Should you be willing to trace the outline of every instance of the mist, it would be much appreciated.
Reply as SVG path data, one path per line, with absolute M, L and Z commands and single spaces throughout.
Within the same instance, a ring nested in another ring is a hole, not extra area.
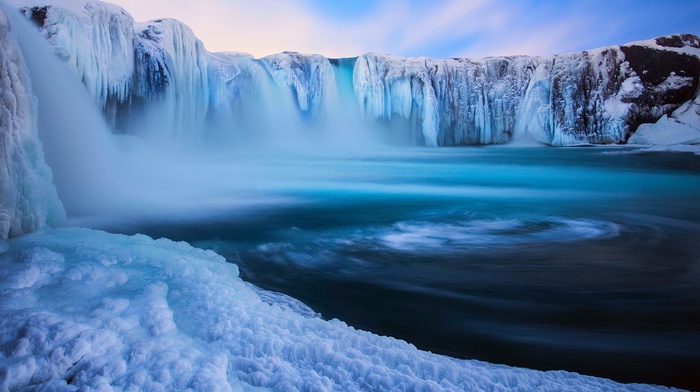
M 9 13 L 28 67 L 39 110 L 38 130 L 69 224 L 170 240 L 157 241 L 70 228 L 38 233 L 39 242 L 25 242 L 8 265 L 7 326 L 17 319 L 15 305 L 25 302 L 28 321 L 6 331 L 7 341 L 22 339 L 40 344 L 65 323 L 83 340 L 84 325 L 102 325 L 110 336 L 122 331 L 129 342 L 136 330 L 161 358 L 163 337 L 184 349 L 210 347 L 216 362 L 249 365 L 252 359 L 304 367 L 302 375 L 315 374 L 319 364 L 337 362 L 335 357 L 319 358 L 333 340 L 358 342 L 357 338 L 320 333 L 320 350 L 285 346 L 297 335 L 282 335 L 283 344 L 269 339 L 290 328 L 307 337 L 323 325 L 342 325 L 410 342 L 410 350 L 546 370 L 565 370 L 628 381 L 696 388 L 693 377 L 700 359 L 700 324 L 697 320 L 700 222 L 698 155 L 621 153 L 627 119 L 640 112 L 626 100 L 642 79 L 631 72 L 636 60 L 620 48 L 548 58 L 509 57 L 477 60 L 410 58 L 373 54 L 341 60 L 289 52 L 258 59 L 239 53 L 208 53 L 188 28 L 169 18 L 134 25 L 132 31 L 114 27 L 134 24 L 128 15 L 91 5 L 81 20 L 64 17 L 56 34 L 75 46 L 66 65 L 54 55 L 54 49 L 18 12 Z M 96 362 L 59 355 L 79 346 L 33 352 L 18 342 L 11 356 L 47 374 L 36 363 L 60 362 L 59 381 L 77 385 L 84 373 L 106 363 L 95 349 Z M 238 282 L 261 293 L 284 293 L 309 305 L 307 314 L 343 322 L 286 323 L 280 312 L 263 319 L 249 312 L 251 303 L 276 312 L 275 294 L 251 294 L 231 287 Z M 38 298 L 50 303 L 46 332 L 34 327 Z M 668 97 L 681 90 L 684 79 L 669 67 Z M 605 76 L 624 69 L 625 82 L 603 83 L 586 66 Z M 144 361 L 127 354 L 118 367 L 142 368 Z M 65 257 L 54 251 L 61 237 L 71 237 Z M 542 148 L 546 145 L 609 144 L 593 148 Z M 93 66 L 81 70 L 83 81 L 69 67 L 87 59 Z M 55 323 L 53 316 L 67 310 L 77 321 Z M 261 337 L 260 346 L 236 343 L 246 335 Z M 365 345 L 372 373 L 378 350 Z M 249 370 L 227 367 L 221 374 L 234 377 Z M 119 70 L 96 84 L 91 77 Z M 273 325 L 273 332 L 258 334 L 263 323 Z M 238 328 L 240 320 L 251 324 L 250 334 Z M 116 41 L 128 56 L 111 53 Z M 118 357 L 133 350 L 119 342 Z M 348 370 L 365 366 L 353 357 Z M 414 369 L 421 375 L 433 357 Z M 171 329 L 154 332 L 164 319 Z M 271 343 L 281 357 L 266 355 Z M 575 96 L 581 85 L 596 88 Z M 204 289 L 198 301 L 192 283 Z M 240 302 L 210 302 L 228 296 Z M 39 331 L 36 339 L 23 333 L 28 329 Z M 265 386 L 254 370 L 255 386 Z M 98 242 L 98 254 L 86 246 Z M 65 295 L 56 303 L 56 288 Z
M 391 149 L 370 135 L 374 132 L 361 116 L 352 92 L 352 74 L 334 67 L 340 77 L 331 80 L 323 107 L 317 118 L 310 118 L 298 109 L 299 101 L 290 88 L 280 88 L 260 64 L 252 65 L 252 87 L 246 91 L 224 111 L 207 113 L 200 129 L 191 129 L 178 137 L 174 133 L 172 106 L 166 100 L 144 105 L 143 110 L 132 112 L 117 134 L 113 133 L 94 100 L 79 79 L 53 52 L 53 47 L 19 13 L 9 12 L 30 73 L 39 111 L 38 125 L 47 163 L 52 169 L 55 183 L 71 224 L 100 228 L 117 226 L 138 220 L 181 221 L 276 204 L 304 202 L 280 195 L 279 190 L 303 187 L 306 181 L 327 181 L 349 171 L 347 167 L 321 167 L 305 158 L 312 156 L 318 158 L 366 155 Z M 230 97 L 212 98 L 224 100 Z

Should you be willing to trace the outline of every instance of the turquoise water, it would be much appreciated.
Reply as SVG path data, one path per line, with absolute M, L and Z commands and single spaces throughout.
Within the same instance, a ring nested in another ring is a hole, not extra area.
M 420 348 L 448 355 L 539 369 L 562 369 L 629 382 L 647 382 L 699 389 L 700 334 L 700 156 L 676 153 L 638 153 L 612 148 L 518 148 L 492 147 L 393 150 L 361 155 L 271 156 L 254 162 L 256 177 L 239 185 L 262 200 L 275 200 L 255 207 L 220 209 L 217 214 L 164 221 L 139 221 L 112 230 L 188 241 L 198 247 L 213 249 L 239 266 L 243 277 L 254 284 L 299 298 L 326 318 L 338 318 L 358 328 L 407 340 Z

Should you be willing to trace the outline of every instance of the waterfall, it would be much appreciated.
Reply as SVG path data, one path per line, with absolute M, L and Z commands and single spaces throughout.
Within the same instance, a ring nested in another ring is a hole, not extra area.
M 623 143 L 639 123 L 654 121 L 679 107 L 697 92 L 700 59 L 689 55 L 696 45 L 690 37 L 680 37 L 683 46 L 670 49 L 654 41 L 544 58 L 523 56 L 481 59 L 436 59 L 367 54 L 347 59 L 328 59 L 322 56 L 287 52 L 258 59 L 239 53 L 209 53 L 186 25 L 171 19 L 155 20 L 119 30 L 111 27 L 134 24 L 126 11 L 97 2 L 92 6 L 64 8 L 55 5 L 43 10 L 43 34 L 51 37 L 51 46 L 17 13 L 10 12 L 33 81 L 34 93 L 38 99 L 38 129 L 58 192 L 69 216 L 164 214 L 222 204 L 211 195 L 239 193 L 254 181 L 265 181 L 250 163 L 263 162 L 279 153 L 329 154 L 351 150 L 365 152 L 383 143 L 425 146 L 443 146 L 477 144 L 504 144 L 516 139 L 556 145 Z M 653 51 L 671 64 L 653 76 L 636 72 Z M 30 17 L 35 10 L 24 8 L 24 14 Z M 115 72 L 109 71 L 111 62 L 118 63 Z
M 116 148 L 108 127 L 86 89 L 72 72 L 53 54 L 53 49 L 44 38 L 39 35 L 34 27 L 17 12 L 8 12 L 8 17 L 13 28 L 30 74 L 33 92 L 38 100 L 38 127 L 47 163 L 52 168 L 54 181 L 60 198 L 69 214 L 78 215 L 86 211 L 98 209 L 105 199 L 112 197 L 119 189 L 115 179 Z

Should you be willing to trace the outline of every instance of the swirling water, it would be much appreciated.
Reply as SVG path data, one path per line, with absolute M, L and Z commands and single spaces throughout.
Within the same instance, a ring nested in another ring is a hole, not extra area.
M 493 146 L 485 147 L 437 149 L 408 149 L 361 155 L 271 156 L 255 162 L 255 179 L 240 184 L 275 202 L 256 207 L 223 209 L 213 215 L 164 221 L 140 221 L 113 230 L 142 233 L 188 241 L 199 247 L 213 249 L 238 265 L 245 279 L 265 289 L 282 292 L 299 299 L 326 318 L 338 318 L 355 327 L 407 340 L 420 348 L 448 355 L 539 369 L 562 369 L 629 382 L 645 382 L 699 389 L 700 340 L 700 155 L 665 153 L 636 153 L 614 148 L 514 148 Z

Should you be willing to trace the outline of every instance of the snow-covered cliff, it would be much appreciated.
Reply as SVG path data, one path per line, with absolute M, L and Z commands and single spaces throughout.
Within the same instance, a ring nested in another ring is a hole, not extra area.
M 25 15 L 42 27 L 41 32 L 55 48 L 55 52 L 81 79 L 115 130 L 120 133 L 133 126 L 130 118 L 138 113 L 142 126 L 132 131 L 160 142 L 164 139 L 180 141 L 197 135 L 201 130 L 208 106 L 208 65 L 206 52 L 203 45 L 186 25 L 171 19 L 165 19 L 136 24 L 131 16 L 121 8 L 110 4 L 96 1 L 82 2 L 59 2 L 46 5 L 40 2 L 24 9 Z
M 625 384 L 561 371 L 543 372 L 455 359 L 418 350 L 406 342 L 359 331 L 339 321 L 325 322 L 302 304 L 290 298 L 253 287 L 239 279 L 237 267 L 213 253 L 163 239 L 155 241 L 143 236 L 128 237 L 83 229 L 47 230 L 7 241 L 3 239 L 58 222 L 65 217 L 37 133 L 37 105 L 24 61 L 5 14 L 0 6 L 0 348 L 0 390 L 86 390 L 90 389 L 215 390 L 379 390 L 410 389 L 433 390 L 667 390 L 647 385 Z M 505 142 L 520 133 L 559 133 L 576 141 L 578 128 L 537 128 L 560 113 L 547 104 L 560 90 L 563 124 L 575 124 L 581 116 L 575 105 L 591 95 L 571 88 L 580 72 L 564 65 L 561 70 L 571 79 L 557 80 L 556 62 L 532 58 L 488 59 L 481 61 L 404 59 L 373 55 L 333 62 L 322 57 L 287 53 L 259 60 L 236 53 L 209 54 L 186 26 L 174 20 L 160 20 L 136 25 L 124 10 L 101 3 L 82 3 L 78 0 L 72 7 L 30 7 L 24 12 L 38 22 L 57 53 L 80 77 L 116 131 L 130 130 L 154 139 L 183 143 L 207 137 L 213 123 L 219 132 L 238 132 L 249 114 L 255 123 L 279 107 L 266 107 L 273 96 L 290 95 L 274 102 L 299 112 L 301 121 L 317 121 L 338 108 L 348 95 L 361 99 L 361 110 L 372 120 L 402 117 L 414 124 L 420 140 L 430 145 Z M 606 113 L 619 113 L 611 121 L 589 127 L 605 137 L 608 128 L 622 130 L 632 121 L 641 122 L 672 111 L 671 118 L 678 121 L 697 121 L 698 101 L 685 102 L 683 92 L 697 85 L 697 77 L 681 72 L 665 77 L 646 75 L 606 78 L 618 87 L 600 88 L 592 112 L 602 103 Z M 64 139 L 54 134 L 53 148 L 68 150 L 61 158 L 74 154 L 70 147 L 83 147 L 95 156 L 105 152 L 85 138 Z M 54 99 L 74 99 L 52 83 L 62 79 L 51 75 L 38 84 L 55 91 Z M 99 159 L 83 159 L 72 164 L 100 170 Z M 103 202 L 103 198 L 82 194 L 81 203 Z M 96 131 L 83 123 L 68 123 L 62 127 Z M 87 110 L 69 110 L 67 117 L 88 116 Z M 346 84 L 350 66 L 361 76 Z M 251 101 L 262 106 L 259 112 L 249 110 Z M 627 53 L 616 51 L 611 65 Z M 530 111 L 535 110 L 540 117 L 524 118 Z M 651 99 L 643 94 L 648 87 L 655 95 Z M 141 119 L 144 129 L 131 128 Z
M 522 137 L 553 145 L 625 143 L 641 124 L 654 123 L 695 98 L 700 72 L 700 38 L 690 35 L 678 35 L 577 53 L 543 57 L 520 56 L 479 59 L 449 59 L 409 58 L 365 53 L 355 61 L 350 92 L 340 91 L 336 82 L 338 69 L 325 57 L 286 52 L 257 60 L 247 56 L 209 53 L 186 25 L 169 19 L 136 24 L 123 9 L 100 2 L 71 2 L 69 7 L 58 1 L 35 0 L 36 5 L 22 8 L 25 15 L 35 21 L 63 59 L 77 72 L 117 131 L 155 135 L 157 139 L 186 143 L 206 139 L 206 132 L 243 133 L 246 121 L 263 123 L 273 114 L 296 112 L 297 117 L 312 123 L 341 111 L 358 112 L 371 123 L 390 125 L 397 122 L 409 140 L 429 146 L 505 143 Z M 278 99 L 274 108 L 265 107 L 264 99 L 291 94 L 293 99 Z M 340 95 L 354 94 L 356 105 L 338 105 Z M 252 111 L 250 102 L 261 103 Z
M 300 111 L 314 118 L 326 115 L 328 110 L 338 98 L 335 88 L 335 74 L 333 68 L 328 59 L 319 55 L 305 55 L 293 52 L 286 52 L 265 57 L 261 60 L 268 72 L 279 86 L 292 88 L 296 98 L 296 102 Z
M 58 223 L 66 216 L 52 181 L 51 171 L 44 161 L 44 156 L 37 129 L 37 103 L 31 91 L 31 84 L 23 58 L 2 6 L 0 6 L 0 240 L 36 230 L 47 224 Z
M 133 40 L 135 56 L 135 65 L 133 71 L 134 89 L 130 98 L 142 100 L 147 103 L 143 127 L 144 132 L 155 136 L 161 142 L 167 141 L 188 142 L 198 138 L 202 130 L 209 105 L 209 87 L 208 58 L 202 42 L 197 39 L 189 27 L 174 19 L 162 19 L 136 25 L 136 34 Z
M 355 329 L 338 320 L 324 321 L 303 304 L 282 294 L 264 291 L 243 281 L 235 264 L 229 263 L 217 254 L 165 239 L 154 240 L 141 235 L 130 237 L 85 229 L 72 228 L 41 232 L 9 241 L 12 249 L 0 255 L 0 294 L 0 310 L 0 389 L 64 391 L 89 390 L 150 390 L 251 391 L 257 390 L 352 391 L 409 390 L 434 391 L 508 390 L 605 391 L 666 391 L 670 389 L 651 385 L 629 384 L 562 371 L 545 372 L 452 358 L 423 351 L 403 341 Z
M 135 54 L 134 39 L 135 32 L 133 19 L 126 11 L 112 4 L 100 2 L 64 2 L 49 7 L 40 5 L 29 7 L 27 13 L 35 23 L 42 25 L 42 33 L 55 48 L 55 53 L 78 75 L 102 109 L 114 111 L 116 103 L 125 101 L 131 93 L 134 84 Z M 143 67 L 149 65 L 142 62 Z
M 622 46 L 548 57 L 514 57 L 488 58 L 479 60 L 410 58 L 372 54 L 360 56 L 354 69 L 355 92 L 365 114 L 370 119 L 388 119 L 399 116 L 420 124 L 425 144 L 430 146 L 447 145 L 504 143 L 518 137 L 529 136 L 540 142 L 553 145 L 604 144 L 625 142 L 641 123 L 655 121 L 694 97 L 700 73 L 699 47 L 696 36 L 676 36 Z M 665 39 L 674 40 L 675 47 L 664 46 Z

